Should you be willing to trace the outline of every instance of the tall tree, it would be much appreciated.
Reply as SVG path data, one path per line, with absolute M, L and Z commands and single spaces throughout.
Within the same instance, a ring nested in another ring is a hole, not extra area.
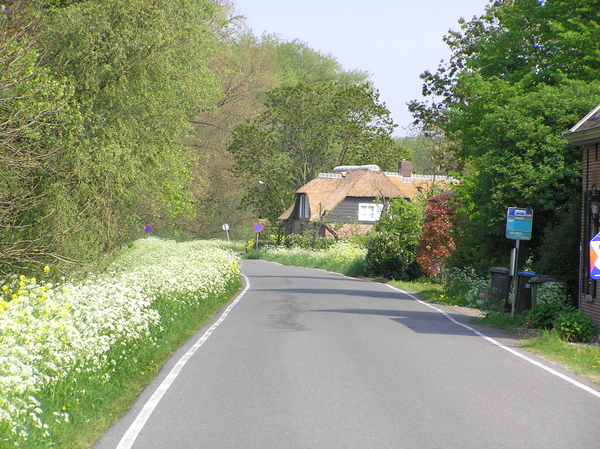
M 218 74 L 222 92 L 215 108 L 203 111 L 193 119 L 194 133 L 186 142 L 190 151 L 197 156 L 198 162 L 192 169 L 193 177 L 199 181 L 194 184 L 193 195 L 196 212 L 193 218 L 182 218 L 178 220 L 179 228 L 188 235 L 204 237 L 223 236 L 222 223 L 230 224 L 233 235 L 239 235 L 238 232 L 249 227 L 248 221 L 257 219 L 253 212 L 241 208 L 240 200 L 245 194 L 245 188 L 234 178 L 231 168 L 233 161 L 232 155 L 227 150 L 234 128 L 245 121 L 255 118 L 264 108 L 266 93 L 277 86 L 276 74 L 277 66 L 272 47 L 258 41 L 244 30 L 223 43 L 209 63 L 213 72 Z
M 43 264 L 64 265 L 70 262 L 66 249 L 70 244 L 69 223 L 77 217 L 77 211 L 65 207 L 63 200 L 68 196 L 69 171 L 65 159 L 70 147 L 76 145 L 81 132 L 81 118 L 77 107 L 73 102 L 73 88 L 53 76 L 49 70 L 40 65 L 41 50 L 39 45 L 41 10 L 29 0 L 5 5 L 0 23 L 0 272 L 10 272 L 14 269 Z
M 261 208 L 268 211 L 268 218 L 273 219 L 283 212 L 293 200 L 293 191 L 305 184 L 322 171 L 331 170 L 334 166 L 344 164 L 379 164 L 383 168 L 394 167 L 406 153 L 398 154 L 398 148 L 391 137 L 394 126 L 384 105 L 378 104 L 378 95 L 368 85 L 346 86 L 333 83 L 310 83 L 275 89 L 268 94 L 265 111 L 253 121 L 236 127 L 233 141 L 229 149 L 234 157 L 236 174 L 250 186 L 254 186 L 250 193 L 265 203 Z M 258 181 L 264 182 L 263 187 L 258 188 Z
M 84 134 L 76 147 L 70 149 L 68 156 L 73 178 L 71 186 L 71 207 L 82 210 L 80 236 L 91 244 L 109 250 L 127 236 L 133 236 L 142 223 L 137 213 L 152 217 L 162 212 L 170 219 L 190 209 L 189 189 L 191 182 L 189 167 L 193 162 L 183 150 L 182 140 L 191 130 L 189 120 L 202 110 L 212 107 L 218 99 L 220 87 L 215 76 L 205 62 L 215 49 L 222 32 L 227 26 L 226 12 L 218 2 L 210 0 L 149 1 L 145 0 L 101 0 L 94 2 L 76 2 L 51 10 L 45 23 L 45 43 L 48 49 L 44 62 L 55 75 L 62 77 L 74 86 L 74 99 L 83 118 Z
M 269 46 L 273 49 L 278 64 L 277 75 L 278 82 L 281 87 L 294 86 L 301 83 L 329 83 L 333 82 L 346 85 L 356 85 L 370 82 L 368 73 L 358 70 L 345 70 L 333 55 L 325 55 L 312 49 L 305 43 L 297 39 L 290 41 L 283 41 L 276 35 L 266 35 L 262 37 L 262 44 Z
M 536 261 L 543 245 L 542 238 L 546 226 L 555 226 L 571 208 L 570 201 L 578 196 L 580 177 L 579 152 L 563 140 L 562 134 L 600 100 L 598 61 L 588 56 L 600 52 L 598 36 L 600 17 L 592 13 L 595 2 L 572 0 L 503 0 L 491 2 L 484 15 L 468 22 L 461 21 L 462 32 L 451 32 L 446 41 L 453 52 L 450 64 L 440 67 L 436 73 L 424 72 L 424 94 L 436 99 L 425 103 L 413 102 L 410 107 L 416 119 L 427 127 L 443 130 L 456 155 L 471 170 L 464 179 L 461 196 L 464 205 L 471 215 L 471 224 L 463 238 L 469 240 L 470 263 L 483 269 L 495 264 L 506 265 L 508 250 L 515 243 L 504 238 L 506 207 L 516 206 L 534 209 L 534 230 L 532 240 L 523 246 L 522 256 Z

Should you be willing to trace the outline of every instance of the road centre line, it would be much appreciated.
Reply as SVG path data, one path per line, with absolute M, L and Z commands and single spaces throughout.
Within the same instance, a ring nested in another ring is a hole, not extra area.
M 478 336 L 484 339 L 518 357 L 550 373 L 599 398 L 600 398 L 600 392 L 589 387 L 553 369 L 517 351 L 507 346 L 469 326 L 458 321 L 441 309 L 421 300 L 409 293 L 393 286 L 386 284 L 392 289 L 407 295 L 418 302 L 444 315 L 450 321 L 472 332 Z
M 241 299 L 250 288 L 250 283 L 248 277 L 242 274 L 246 284 L 245 288 L 227 308 L 220 317 L 202 336 L 178 361 L 150 398 L 146 403 L 131 425 L 121 439 L 116 449 L 131 449 L 135 441 L 161 399 L 177 377 L 186 363 L 194 354 L 206 341 L 214 331 L 226 318 L 233 308 Z

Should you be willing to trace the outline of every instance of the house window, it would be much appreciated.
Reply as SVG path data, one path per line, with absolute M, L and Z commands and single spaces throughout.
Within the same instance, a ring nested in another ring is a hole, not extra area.
M 382 205 L 379 205 L 371 203 L 359 203 L 358 216 L 358 221 L 378 221 L 381 215 Z
M 302 194 L 299 198 L 299 218 L 303 219 L 307 219 L 310 218 L 310 210 L 308 202 L 308 198 L 306 194 Z

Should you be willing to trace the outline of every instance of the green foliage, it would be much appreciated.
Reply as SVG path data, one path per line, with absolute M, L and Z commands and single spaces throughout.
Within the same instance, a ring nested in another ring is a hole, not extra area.
M 570 203 L 562 210 L 562 220 L 545 228 L 538 261 L 534 261 L 533 271 L 551 276 L 558 276 L 566 281 L 567 291 L 560 292 L 564 299 L 566 295 L 576 299 L 578 290 L 578 275 L 577 268 L 579 264 L 579 231 L 581 223 L 580 209 L 581 203 L 581 195 L 574 195 Z M 539 293 L 544 294 L 541 287 Z
M 526 322 L 528 327 L 539 329 L 552 329 L 557 318 L 561 313 L 574 311 L 574 309 L 568 306 L 563 302 L 549 302 L 547 303 L 538 303 L 528 312 Z
M 267 35 L 262 37 L 262 44 L 273 48 L 278 66 L 276 73 L 280 87 L 289 87 L 304 83 L 328 83 L 332 82 L 344 85 L 358 85 L 368 82 L 369 78 L 368 73 L 356 70 L 346 71 L 332 55 L 324 55 L 312 49 L 305 43 L 298 40 L 288 41 L 282 41 L 277 35 Z
M 313 179 L 319 172 L 329 170 L 339 164 L 379 164 L 384 168 L 396 164 L 401 158 L 391 137 L 394 127 L 386 107 L 378 103 L 378 94 L 368 85 L 343 85 L 330 83 L 305 83 L 275 89 L 267 94 L 266 110 L 254 120 L 236 127 L 229 150 L 235 159 L 234 170 L 239 179 L 249 186 L 246 204 L 255 204 L 263 217 L 274 220 L 293 202 L 295 190 Z
M 221 7 L 209 0 L 196 1 L 150 2 L 143 0 L 128 0 L 121 2 L 103 0 L 95 2 L 75 2 L 47 13 L 44 23 L 44 63 L 50 72 L 74 86 L 73 101 L 81 115 L 84 130 L 76 144 L 70 147 L 62 162 L 69 174 L 63 203 L 65 208 L 81 212 L 69 225 L 74 251 L 92 248 L 100 251 L 114 249 L 123 241 L 136 235 L 132 230 L 140 227 L 140 223 L 160 215 L 171 221 L 177 216 L 191 212 L 189 190 L 191 185 L 190 168 L 194 163 L 193 155 L 185 152 L 181 142 L 190 129 L 189 120 L 203 108 L 208 108 L 217 101 L 220 88 L 206 63 L 225 24 Z
M 474 308 L 489 309 L 490 305 L 488 299 L 488 294 L 490 285 L 490 281 L 489 277 L 483 277 L 478 275 L 474 270 L 466 268 L 454 268 L 447 270 L 444 285 L 445 290 L 443 294 L 443 299 L 450 303 Z
M 327 249 L 336 243 L 336 240 L 332 238 L 317 237 L 316 240 L 312 234 L 308 232 L 306 232 L 302 234 L 291 234 L 285 238 L 285 243 L 286 247 L 291 248 L 313 249 L 318 250 L 325 250 Z
M 67 161 L 69 152 L 81 136 L 81 116 L 77 106 L 73 102 L 73 89 L 59 77 L 53 76 L 51 72 L 40 64 L 39 23 L 40 13 L 25 2 L 10 5 L 11 16 L 0 21 L 0 131 L 0 272 L 10 272 L 13 267 L 42 266 L 46 264 L 65 266 L 71 262 L 68 251 L 80 212 L 69 204 L 69 193 L 75 181 L 70 173 Z
M 418 246 L 418 237 L 421 232 L 421 223 L 422 219 L 421 210 L 413 203 L 409 202 L 402 198 L 398 198 L 392 202 L 388 211 L 380 220 L 375 227 L 376 234 L 369 244 L 365 261 L 365 273 L 369 276 L 405 281 L 417 279 L 423 275 L 415 258 Z
M 462 172 L 464 168 L 460 162 L 456 160 L 455 156 L 450 144 L 442 133 L 436 130 L 424 132 L 416 127 L 411 135 L 395 139 L 396 144 L 408 151 L 409 155 L 408 159 L 413 163 L 413 172 L 418 174 L 451 176 L 454 174 Z
M 431 131 L 443 131 L 457 158 L 469 169 L 459 193 L 466 212 L 470 214 L 470 225 L 466 227 L 461 248 L 464 262 L 481 270 L 500 263 L 513 244 L 504 237 L 506 208 L 512 206 L 534 209 L 533 239 L 524 244 L 520 253 L 523 259 L 539 260 L 543 251 L 547 261 L 551 248 L 543 241 L 546 227 L 561 233 L 562 241 L 572 241 L 577 238 L 577 228 L 561 225 L 580 189 L 580 151 L 569 144 L 562 135 L 600 101 L 598 61 L 590 56 L 600 50 L 598 14 L 592 14 L 593 2 L 550 0 L 543 2 L 523 1 L 491 3 L 483 17 L 461 22 L 462 32 L 451 32 L 446 40 L 453 53 L 450 63 L 434 73 L 427 72 L 422 75 L 426 94 L 436 98 L 433 104 L 412 102 L 411 109 L 417 119 Z
M 345 241 L 335 241 L 331 239 L 333 242 L 327 249 L 307 249 L 298 247 L 274 246 L 270 246 L 264 251 L 260 253 L 260 258 L 266 260 L 274 261 L 285 264 L 313 268 L 318 268 L 334 272 L 342 273 L 347 276 L 357 276 L 363 274 L 364 259 L 366 253 L 365 249 L 349 242 Z
M 564 340 L 571 342 L 590 342 L 597 334 L 597 330 L 593 321 L 591 318 L 584 316 L 581 310 L 576 310 L 574 311 L 565 311 L 559 314 L 554 323 L 554 327 L 559 336 Z

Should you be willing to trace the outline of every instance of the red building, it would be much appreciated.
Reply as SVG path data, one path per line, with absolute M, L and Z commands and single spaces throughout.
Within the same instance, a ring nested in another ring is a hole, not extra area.
M 581 246 L 579 277 L 579 307 L 585 315 L 591 317 L 600 329 L 600 289 L 598 285 L 598 280 L 592 279 L 590 259 L 594 263 L 596 259 L 594 251 L 590 251 L 590 241 L 598 233 L 599 227 L 600 197 L 600 185 L 599 178 L 600 156 L 599 150 L 600 142 L 600 105 L 598 105 L 569 131 L 565 136 L 568 141 L 582 147 L 583 151 L 582 196 L 582 217 Z M 600 259 L 594 264 L 600 269 Z

